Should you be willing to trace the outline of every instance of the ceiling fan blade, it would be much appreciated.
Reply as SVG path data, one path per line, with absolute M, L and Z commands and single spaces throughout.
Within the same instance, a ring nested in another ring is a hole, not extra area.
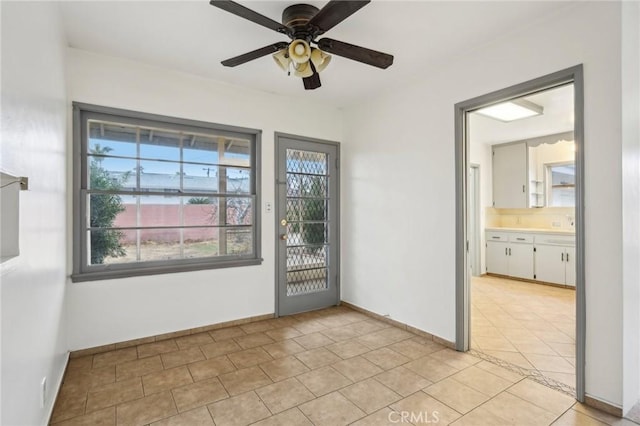
M 313 75 L 309 77 L 303 78 L 303 82 L 305 90 L 313 90 L 318 88 L 321 87 L 321 83 L 319 74 L 315 69 L 312 64 L 311 64 L 314 71 Z
M 288 35 L 289 29 L 280 23 L 256 12 L 231 0 L 210 0 L 210 4 L 221 9 L 260 25 L 273 30 Z
M 229 67 L 234 67 L 245 63 L 250 61 L 276 52 L 287 47 L 289 43 L 283 42 L 278 42 L 273 44 L 263 47 L 247 53 L 222 61 L 222 65 Z
M 327 38 L 322 38 L 317 44 L 320 50 L 340 56 L 360 62 L 380 68 L 385 69 L 392 65 L 394 57 L 388 54 L 347 43 Z
M 307 24 L 308 26 L 317 28 L 319 30 L 315 35 L 320 35 L 329 30 L 347 18 L 370 2 L 370 0 L 330 0 Z

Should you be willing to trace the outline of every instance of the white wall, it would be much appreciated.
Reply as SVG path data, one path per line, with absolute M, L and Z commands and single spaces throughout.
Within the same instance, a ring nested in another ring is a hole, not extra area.
M 454 104 L 487 93 L 582 63 L 585 77 L 586 261 L 587 332 L 586 341 L 587 370 L 586 391 L 588 395 L 618 406 L 622 404 L 622 272 L 621 121 L 621 94 L 620 3 L 584 3 L 569 6 L 550 18 L 467 54 L 442 68 L 423 71 L 420 80 L 409 87 L 349 109 L 345 114 L 345 142 L 343 152 L 343 259 L 343 299 L 453 341 L 455 336 L 455 242 Z
M 68 96 L 70 100 L 184 118 L 262 129 L 262 265 L 254 266 L 69 284 L 68 297 L 69 344 L 71 350 L 90 347 L 274 312 L 275 295 L 274 212 L 265 212 L 264 203 L 274 201 L 274 131 L 337 141 L 342 139 L 342 119 L 338 109 L 309 102 L 248 90 L 181 73 L 73 49 L 68 49 Z
M 640 189 L 638 185 L 640 181 L 640 8 L 639 2 L 624 2 L 622 6 L 622 112 L 623 128 L 622 139 L 623 161 L 622 165 L 623 223 L 623 337 L 624 341 L 623 350 L 624 385 L 623 390 L 623 412 L 627 413 L 640 399 L 640 220 Z
M 46 424 L 66 361 L 65 281 L 66 261 L 65 254 L 67 197 L 65 173 L 66 125 L 66 98 L 64 76 L 65 41 L 60 24 L 58 6 L 48 2 L 28 2 L 22 3 L 2 2 L 2 102 L 2 138 L 0 168 L 12 174 L 29 177 L 29 191 L 20 191 L 20 255 L 2 265 L 1 276 L 2 401 L 2 415 L 0 423 L 4 425 L 31 425 Z M 48 389 L 44 408 L 40 408 L 40 384 L 43 377 L 47 377 Z

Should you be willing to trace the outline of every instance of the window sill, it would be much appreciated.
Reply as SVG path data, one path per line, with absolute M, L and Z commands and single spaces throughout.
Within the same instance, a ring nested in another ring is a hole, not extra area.
M 89 272 L 75 273 L 71 275 L 71 282 L 83 282 L 126 278 L 139 276 L 160 275 L 175 273 L 214 269 L 260 265 L 263 261 L 262 257 L 257 259 L 247 259 L 223 261 L 223 262 L 180 265 L 156 266 L 146 268 L 141 267 L 130 269 L 108 270 Z

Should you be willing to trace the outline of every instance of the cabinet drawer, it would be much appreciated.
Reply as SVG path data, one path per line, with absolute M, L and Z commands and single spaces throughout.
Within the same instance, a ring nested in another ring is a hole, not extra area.
M 507 233 L 499 232 L 487 231 L 486 234 L 486 241 L 500 241 L 505 242 L 509 241 L 509 234 Z
M 509 241 L 515 243 L 524 243 L 533 244 L 534 240 L 534 236 L 532 234 L 518 233 L 511 233 L 509 236 Z
M 570 246 L 575 246 L 575 236 L 571 235 L 563 235 L 543 234 L 539 234 L 534 236 L 534 242 L 537 244 L 553 245 Z

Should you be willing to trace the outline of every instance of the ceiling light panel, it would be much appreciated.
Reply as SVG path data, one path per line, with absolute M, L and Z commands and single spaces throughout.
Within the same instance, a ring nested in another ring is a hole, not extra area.
M 480 114 L 504 122 L 508 122 L 544 114 L 543 113 L 543 107 L 532 102 L 521 99 L 517 99 L 490 106 L 474 111 Z

